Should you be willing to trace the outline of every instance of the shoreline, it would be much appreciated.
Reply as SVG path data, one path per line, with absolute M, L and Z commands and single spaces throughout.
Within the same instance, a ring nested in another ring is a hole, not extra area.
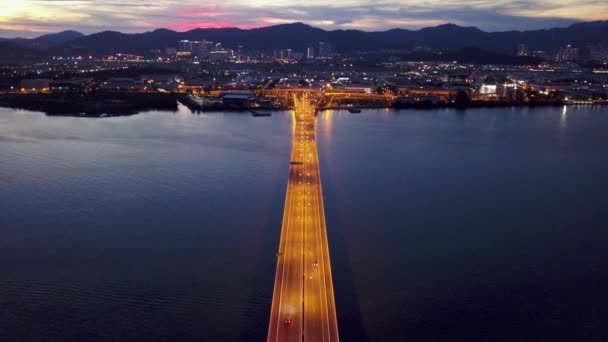
M 110 92 L 106 93 L 83 94 L 77 93 L 43 94 L 28 94 L 10 93 L 0 94 L 0 107 L 36 111 L 41 112 L 49 116 L 98 117 L 135 115 L 143 112 L 155 110 L 163 111 L 164 110 L 176 112 L 179 104 L 186 106 L 193 113 L 232 111 L 237 112 L 246 112 L 251 108 L 247 107 L 228 106 L 220 103 L 203 106 L 187 101 L 185 97 L 180 94 L 164 93 L 123 93 Z M 446 103 L 434 104 L 424 102 L 405 104 L 377 105 L 363 104 L 359 105 L 318 107 L 316 111 L 335 110 L 347 110 L 352 108 L 365 109 L 430 110 L 447 108 L 451 109 L 464 110 L 471 108 L 540 107 L 585 106 L 602 106 L 607 105 L 608 101 L 598 102 L 555 101 L 549 102 L 508 102 L 471 101 L 462 104 Z M 291 110 L 291 108 L 284 106 L 259 106 L 254 109 L 273 112 Z

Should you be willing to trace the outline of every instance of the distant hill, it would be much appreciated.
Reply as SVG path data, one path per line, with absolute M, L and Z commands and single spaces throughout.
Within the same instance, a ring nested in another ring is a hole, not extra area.
M 46 53 L 42 51 L 27 48 L 20 46 L 14 41 L 0 41 L 0 61 L 5 62 L 19 61 L 40 59 L 45 57 Z
M 57 33 L 47 34 L 31 39 L 24 38 L 4 39 L 0 40 L 1 41 L 11 41 L 22 47 L 31 48 L 29 49 L 46 50 L 52 48 L 78 38 L 84 37 L 84 34 L 76 31 L 69 30 Z
M 221 42 L 225 46 L 235 48 L 241 44 L 245 50 L 270 51 L 274 48 L 290 48 L 301 51 L 310 46 L 317 47 L 320 41 L 329 42 L 336 52 L 346 52 L 384 50 L 404 50 L 419 46 L 426 46 L 438 51 L 446 51 L 474 47 L 493 52 L 514 55 L 518 44 L 523 43 L 535 50 L 553 50 L 567 44 L 582 48 L 608 39 L 608 20 L 573 24 L 566 28 L 559 28 L 525 31 L 485 32 L 474 27 L 465 27 L 449 24 L 415 30 L 396 29 L 379 32 L 368 32 L 357 30 L 339 30 L 327 31 L 300 23 L 285 24 L 247 30 L 232 28 L 210 29 L 196 29 L 185 32 L 177 32 L 165 29 L 159 29 L 149 32 L 134 34 L 106 31 L 69 40 L 51 49 L 53 54 L 106 54 L 119 52 L 144 54 L 151 49 L 163 49 L 169 47 L 176 47 L 178 41 L 183 39 L 194 40 L 206 39 L 210 41 Z
M 49 34 L 43 35 L 32 40 L 47 43 L 49 47 L 53 47 L 64 43 L 84 36 L 85 35 L 81 33 L 73 30 L 67 30 L 69 31 L 58 32 L 60 33 Z
M 410 61 L 457 61 L 461 63 L 482 64 L 498 64 L 521 65 L 536 65 L 543 61 L 543 59 L 536 57 L 520 56 L 516 56 L 483 50 L 476 47 L 466 47 L 461 49 L 446 51 L 441 53 L 419 52 L 414 52 L 400 56 L 405 60 Z
M 182 39 L 195 40 L 205 39 L 216 42 L 221 42 L 224 46 L 232 48 L 242 45 L 247 52 L 255 50 L 269 52 L 276 48 L 290 48 L 296 51 L 302 51 L 311 46 L 317 50 L 319 41 L 331 43 L 334 51 L 344 53 L 363 51 L 386 51 L 399 53 L 418 46 L 430 47 L 435 51 L 444 52 L 443 58 L 460 50 L 460 60 L 474 60 L 472 48 L 478 48 L 484 60 L 505 59 L 501 57 L 488 55 L 489 52 L 504 55 L 514 55 L 518 44 L 522 43 L 534 50 L 551 51 L 568 44 L 584 49 L 588 46 L 608 40 L 608 20 L 573 24 L 569 27 L 526 31 L 486 32 L 474 27 L 464 27 L 452 24 L 447 24 L 416 30 L 395 29 L 378 32 L 369 32 L 358 30 L 338 30 L 328 31 L 300 23 L 285 24 L 246 30 L 235 28 L 205 29 L 196 29 L 185 32 L 178 32 L 166 29 L 157 29 L 150 32 L 131 34 L 112 31 L 106 31 L 86 36 L 79 32 L 69 31 L 45 35 L 32 39 L 0 39 L 4 43 L 11 42 L 27 50 L 21 50 L 25 55 L 32 56 L 32 50 L 48 51 L 53 55 L 132 53 L 145 54 L 152 49 L 161 49 L 177 46 L 177 42 Z M 413 53 L 409 57 L 436 59 L 438 54 Z M 18 52 L 12 47 L 12 56 L 17 56 Z M 7 50 L 0 53 L 7 56 Z

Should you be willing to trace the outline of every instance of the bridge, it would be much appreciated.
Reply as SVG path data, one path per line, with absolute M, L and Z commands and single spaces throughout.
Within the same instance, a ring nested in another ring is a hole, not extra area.
M 291 158 L 279 249 L 277 255 L 277 265 L 267 341 L 338 341 L 339 339 L 328 243 L 325 220 L 321 182 L 315 134 L 315 108 L 313 102 L 313 94 L 306 92 L 297 94 L 293 93 L 295 125 Z

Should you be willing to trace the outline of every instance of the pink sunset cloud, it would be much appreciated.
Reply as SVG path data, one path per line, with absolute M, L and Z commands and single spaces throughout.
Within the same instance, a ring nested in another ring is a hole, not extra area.
M 176 21 L 164 24 L 164 27 L 177 31 L 187 31 L 198 28 L 228 28 L 237 27 L 243 29 L 250 29 L 255 26 L 249 25 L 236 25 L 233 20 L 220 20 L 200 21 Z
M 54 32 L 67 29 L 75 29 L 87 34 L 110 29 L 133 33 L 158 28 L 166 28 L 181 31 L 202 27 L 216 28 L 235 27 L 246 29 L 298 21 L 325 29 L 350 29 L 383 30 L 397 27 L 414 29 L 446 22 L 461 23 L 487 30 L 524 29 L 563 27 L 588 18 L 606 18 L 603 14 L 591 16 L 585 12 L 571 18 L 565 15 L 551 17 L 526 15 L 534 8 L 540 13 L 549 9 L 563 13 L 576 13 L 577 4 L 563 2 L 561 7 L 549 6 L 540 0 L 516 1 L 498 0 L 487 6 L 473 2 L 466 10 L 461 9 L 461 1 L 449 1 L 429 0 L 423 5 L 406 4 L 413 1 L 397 0 L 382 0 L 382 6 L 369 1 L 353 0 L 346 3 L 316 1 L 304 2 L 291 0 L 263 1 L 210 0 L 205 2 L 192 0 L 158 0 L 151 2 L 141 0 L 126 2 L 114 0 L 27 0 L 17 0 L 18 6 L 0 5 L 0 28 L 1 36 L 36 35 L 32 32 Z M 607 13 L 605 2 L 596 6 L 595 13 Z

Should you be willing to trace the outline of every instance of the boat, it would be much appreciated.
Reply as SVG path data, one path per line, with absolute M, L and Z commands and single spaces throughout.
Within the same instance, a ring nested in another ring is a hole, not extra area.
M 256 111 L 250 108 L 249 111 L 251 112 L 252 116 L 257 117 L 264 117 L 271 116 L 271 113 L 269 112 L 264 112 Z
M 361 113 L 361 109 L 357 108 L 348 108 L 348 111 L 351 113 Z

